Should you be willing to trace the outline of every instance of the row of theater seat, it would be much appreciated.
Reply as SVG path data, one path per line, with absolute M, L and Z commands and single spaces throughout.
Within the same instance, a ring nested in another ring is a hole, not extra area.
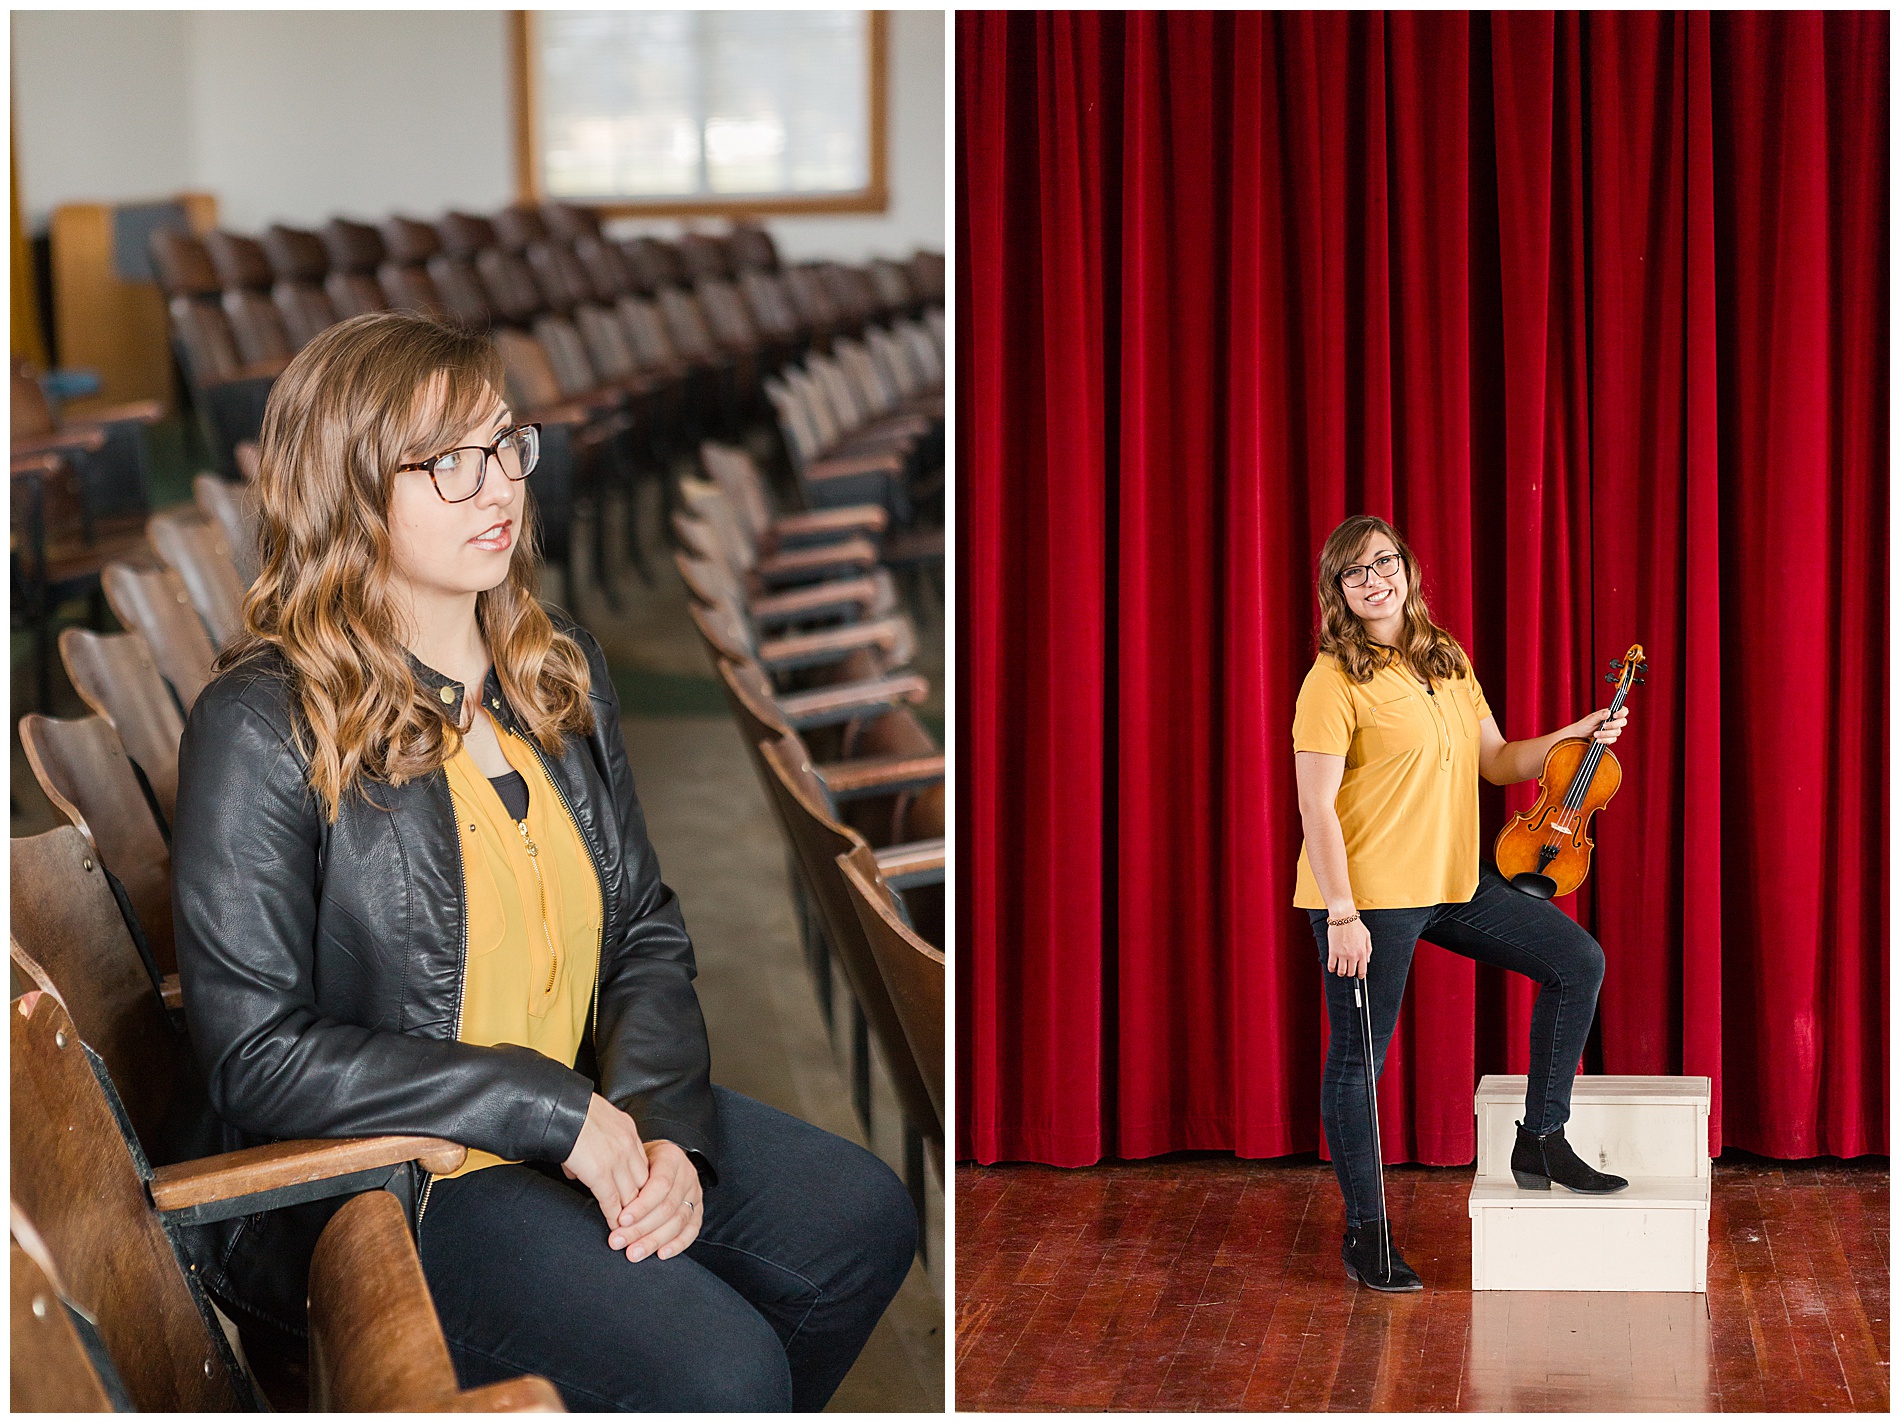
M 461 1147 L 420 1137 L 294 1142 L 206 1157 L 172 1158 L 168 1119 L 201 1088 L 183 1028 L 171 924 L 169 829 L 175 807 L 181 718 L 209 677 L 214 644 L 231 638 L 243 584 L 232 541 L 254 537 L 244 491 L 201 475 L 205 512 L 171 511 L 152 517 L 150 561 L 110 563 L 102 582 L 128 632 L 108 635 L 68 628 L 59 643 L 70 677 L 95 714 L 72 721 L 23 717 L 20 734 L 36 779 L 68 825 L 10 845 L 12 969 L 26 991 L 13 1005 L 11 1138 L 14 1407 L 39 1411 L 225 1411 L 266 1406 L 356 1411 L 561 1411 L 560 1395 L 543 1379 L 525 1378 L 466 1392 L 458 1387 L 397 1194 L 408 1190 L 409 1163 L 440 1172 L 460 1161 Z M 311 1268 L 308 1357 L 286 1358 L 278 1341 L 251 1333 L 234 1349 L 197 1276 L 183 1234 L 192 1227 L 329 1196 L 356 1195 L 326 1226 Z
M 944 1045 L 944 885 L 944 756 L 911 708 L 930 694 L 928 681 L 907 669 L 915 639 L 881 547 L 888 537 L 889 508 L 876 502 L 785 514 L 773 510 L 766 482 L 746 452 L 709 442 L 701 448 L 704 479 L 684 479 L 674 523 L 681 548 L 674 557 L 693 599 L 690 615 L 708 651 L 757 774 L 784 831 L 815 985 L 828 1020 L 835 1016 L 832 966 L 837 965 L 850 998 L 853 1100 L 869 1134 L 874 1130 L 867 1043 L 876 1043 L 902 1114 L 906 1176 L 922 1214 L 927 1174 L 942 1184 Z
M 374 310 L 408 309 L 511 335 L 500 341 L 514 401 L 546 408 L 633 381 L 645 391 L 680 386 L 655 435 L 695 439 L 719 418 L 728 432 L 764 374 L 805 349 L 885 315 L 918 310 L 942 298 L 942 258 L 923 253 L 906 265 L 880 259 L 859 270 L 830 262 L 780 268 L 768 234 L 743 228 L 724 242 L 703 235 L 679 248 L 650 237 L 619 243 L 606 240 L 588 209 L 552 205 L 507 209 L 491 218 L 454 212 L 431 224 L 394 216 L 377 227 L 336 218 L 319 233 L 274 226 L 260 240 L 217 231 L 202 239 L 172 230 L 153 234 L 154 259 L 184 366 L 194 390 L 207 395 L 233 383 L 274 375 L 297 349 L 333 321 Z

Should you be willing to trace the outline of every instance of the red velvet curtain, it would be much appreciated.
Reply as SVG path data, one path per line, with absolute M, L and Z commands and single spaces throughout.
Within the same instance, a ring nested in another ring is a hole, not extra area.
M 1886 1151 L 1887 23 L 1886 13 L 965 13 L 958 15 L 959 685 L 959 1156 L 1072 1165 L 1202 1147 L 1261 1157 L 1315 1149 L 1323 1024 L 1314 942 L 1290 895 L 1300 838 L 1289 733 L 1295 694 L 1314 653 L 1313 570 L 1323 536 L 1352 511 L 1390 516 L 1419 551 L 1432 610 L 1468 647 L 1506 737 L 1538 736 L 1607 701 L 1606 663 L 1640 641 L 1651 668 L 1618 751 L 1626 781 L 1596 824 L 1596 867 L 1567 908 L 1605 944 L 1609 964 L 1587 1071 L 1710 1075 L 1717 1085 L 1711 1140 L 1782 1158 Z M 1530 984 L 1422 947 L 1380 1095 L 1388 1158 L 1449 1165 L 1473 1160 L 1472 1087 L 1483 1072 L 1524 1071 Z M 1485 839 L 1533 793 L 1485 789 Z

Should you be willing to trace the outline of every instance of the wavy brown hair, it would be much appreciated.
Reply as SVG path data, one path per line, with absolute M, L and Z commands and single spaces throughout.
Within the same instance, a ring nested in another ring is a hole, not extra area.
M 262 426 L 258 481 L 261 572 L 244 602 L 245 635 L 219 658 L 219 671 L 274 647 L 288 663 L 300 715 L 296 731 L 313 789 L 333 822 L 344 797 L 372 780 L 397 785 L 440 768 L 459 742 L 459 733 L 438 698 L 425 694 L 410 665 L 404 643 L 405 613 L 396 589 L 388 515 L 397 466 L 448 448 L 491 411 L 503 385 L 500 359 L 487 339 L 407 312 L 357 316 L 325 329 L 294 358 L 272 388 Z M 576 640 L 557 629 L 537 599 L 538 545 L 531 503 L 524 501 L 507 579 L 477 597 L 477 617 L 494 669 L 512 708 L 544 751 L 558 753 L 567 734 L 592 731 L 587 657 Z
M 1347 518 L 1328 537 L 1320 554 L 1317 589 L 1320 610 L 1319 652 L 1332 655 L 1353 682 L 1363 685 L 1375 671 L 1397 659 L 1423 680 L 1436 681 L 1468 675 L 1468 660 L 1451 633 L 1433 621 L 1421 592 L 1419 561 L 1398 531 L 1377 516 L 1359 515 Z M 1342 571 L 1356 562 L 1361 551 L 1375 535 L 1388 540 L 1404 565 L 1407 587 L 1399 645 L 1395 649 L 1373 642 L 1362 619 L 1348 605 L 1339 581 Z

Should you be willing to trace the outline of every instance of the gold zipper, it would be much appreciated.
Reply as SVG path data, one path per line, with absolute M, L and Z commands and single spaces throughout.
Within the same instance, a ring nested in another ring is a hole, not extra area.
M 544 939 L 548 949 L 550 960 L 548 980 L 543 992 L 547 994 L 553 993 L 558 971 L 558 953 L 552 941 L 549 923 L 544 879 L 538 865 L 538 849 L 531 837 L 525 820 L 516 820 L 516 824 L 525 846 L 537 882 Z

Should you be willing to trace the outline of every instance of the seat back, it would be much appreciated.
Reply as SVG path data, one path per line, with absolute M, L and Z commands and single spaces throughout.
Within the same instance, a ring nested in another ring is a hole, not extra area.
M 426 267 L 420 264 L 401 264 L 387 261 L 378 271 L 378 281 L 386 301 L 386 309 L 417 312 L 437 320 L 448 319 L 446 306 Z
M 640 290 L 647 293 L 656 292 L 665 286 L 682 284 L 687 278 L 677 251 L 672 245 L 652 236 L 640 236 L 620 242 L 619 247 Z
M 600 218 L 594 210 L 583 206 L 555 201 L 543 203 L 541 210 L 550 235 L 557 240 L 576 242 L 584 238 L 600 239 Z
M 62 721 L 32 712 L 19 721 L 19 736 L 36 779 L 52 805 L 90 841 L 103 865 L 121 882 L 161 975 L 176 971 L 171 898 L 170 855 L 116 732 L 99 716 Z
M 471 261 L 466 257 L 442 255 L 429 259 L 427 272 L 452 321 L 475 330 L 484 330 L 491 325 L 494 315 L 489 296 Z
M 539 409 L 558 404 L 564 398 L 560 382 L 546 351 L 534 337 L 524 332 L 504 328 L 494 331 L 491 337 L 502 359 L 508 400 L 517 413 Z
M 496 247 L 498 243 L 497 231 L 493 222 L 479 215 L 450 211 L 435 223 L 435 229 L 441 239 L 443 251 L 455 256 L 470 257 L 483 249 Z
M 456 1394 L 457 1382 L 449 1351 L 433 1311 L 426 1307 L 429 1297 L 402 1206 L 387 1190 L 364 1191 L 342 1207 L 326 1227 L 312 1257 L 309 1275 L 310 1408 L 314 1411 L 434 1411 Z M 423 1308 L 364 1311 L 365 1303 L 405 1298 Z
M 675 348 L 688 359 L 694 361 L 715 360 L 720 352 L 696 297 L 690 290 L 674 287 L 661 289 L 658 298 L 659 306 Z
M 220 528 L 192 509 L 167 511 L 152 516 L 147 525 L 147 537 L 164 562 L 179 574 L 216 647 L 228 647 L 244 632 L 243 609 L 246 586 L 239 574 L 231 547 Z
M 764 272 L 772 272 L 778 269 L 780 259 L 773 238 L 765 227 L 756 223 L 734 221 L 728 239 L 728 250 L 736 271 L 752 269 Z
M 784 288 L 783 282 L 775 273 L 748 269 L 739 275 L 739 288 L 751 309 L 755 321 L 761 330 L 780 340 L 796 340 L 802 331 L 802 323 Z
M 338 320 L 389 309 L 388 295 L 373 275 L 355 272 L 332 271 L 325 279 L 324 289 Z
M 733 268 L 728 252 L 726 239 L 712 234 L 687 231 L 675 243 L 686 280 L 721 279 L 731 276 Z
M 201 514 L 222 531 L 232 556 L 240 582 L 247 589 L 256 579 L 259 569 L 259 519 L 256 490 L 253 485 L 236 483 L 210 474 L 200 474 L 193 479 L 194 500 Z
M 15 1204 L 11 1246 L 11 1359 L 9 1405 L 14 1412 L 110 1412 L 116 1409 L 57 1285 L 57 1272 L 36 1233 Z
M 901 310 L 911 305 L 915 298 L 906 268 L 886 258 L 875 258 L 868 264 L 868 273 L 881 304 L 886 311 Z
M 172 822 L 177 794 L 179 744 L 184 720 L 143 637 L 136 631 L 104 635 L 81 628 L 66 628 L 59 636 L 59 651 L 70 680 L 88 706 L 114 729 L 131 760 L 143 773 L 167 825 Z
M 719 344 L 729 351 L 742 352 L 756 350 L 761 344 L 761 334 L 752 319 L 751 312 L 739 291 L 728 279 L 704 279 L 697 286 L 698 301 L 708 326 Z
M 211 678 L 216 651 L 179 574 L 171 568 L 145 569 L 114 561 L 106 565 L 100 577 L 108 603 L 122 625 L 140 633 L 186 714 Z
M 720 658 L 742 662 L 756 661 L 756 651 L 749 626 L 727 606 L 707 605 L 693 602 L 688 605 L 688 614 L 695 628 L 716 660 Z
M 787 736 L 761 744 L 760 754 L 771 777 L 772 788 L 808 889 L 820 908 L 828 940 L 842 966 L 886 1062 L 900 1107 L 919 1132 L 930 1139 L 942 1139 L 942 1121 L 916 1062 L 864 930 L 853 907 L 838 859 L 864 845 L 863 839 L 832 817 L 823 788 L 796 736 Z
M 17 355 L 12 361 L 11 378 L 12 422 L 11 427 L 14 440 L 28 439 L 51 434 L 56 428 L 56 422 L 49 403 L 32 367 Z
M 293 344 L 299 349 L 321 331 L 339 319 L 339 314 L 325 287 L 330 265 L 322 238 L 315 233 L 275 224 L 264 233 L 262 243 L 275 277 L 271 293 Z
M 139 954 L 92 845 L 71 825 L 11 842 L 10 887 L 12 954 L 19 976 L 57 994 L 88 1046 L 101 1058 L 118 1091 L 136 1137 L 152 1155 L 178 1076 L 182 1038 L 172 1030 L 150 971 Z
M 500 319 L 517 324 L 527 324 L 548 307 L 548 301 L 527 262 L 521 256 L 493 247 L 478 251 L 472 260 L 474 268 L 492 307 Z
M 41 1234 L 73 1304 L 95 1320 L 107 1351 L 138 1410 L 159 1412 L 228 1412 L 257 1407 L 207 1303 L 186 1275 L 144 1189 L 144 1176 L 71 1019 L 55 995 L 34 989 L 14 1002 L 11 1034 L 11 1195 Z
M 577 261 L 588 276 L 595 300 L 611 303 L 623 297 L 636 294 L 636 281 L 618 247 L 594 237 L 581 237 L 574 241 L 572 250 Z
M 586 347 L 591 366 L 609 381 L 628 379 L 637 373 L 638 365 L 625 331 L 609 310 L 590 304 L 577 306 L 573 313 L 574 324 Z
M 507 250 L 520 251 L 534 244 L 556 240 L 571 242 L 575 234 L 557 235 L 551 231 L 547 213 L 541 208 L 527 204 L 516 204 L 498 211 L 491 221 L 496 242 Z
M 633 343 L 642 370 L 650 370 L 678 366 L 682 357 L 657 306 L 650 300 L 630 296 L 619 301 L 615 306 Z
M 709 440 L 701 443 L 701 464 L 725 496 L 729 507 L 754 549 L 771 528 L 773 515 L 764 480 L 750 451 L 738 447 Z
M 941 1122 L 944 1118 L 945 1038 L 945 956 L 917 935 L 903 918 L 877 871 L 875 855 L 862 843 L 837 860 L 851 901 L 868 941 L 918 1069 Z
M 532 331 L 546 352 L 556 374 L 564 398 L 588 395 L 601 385 L 587 350 L 586 344 L 572 321 L 547 312 L 534 320 Z

